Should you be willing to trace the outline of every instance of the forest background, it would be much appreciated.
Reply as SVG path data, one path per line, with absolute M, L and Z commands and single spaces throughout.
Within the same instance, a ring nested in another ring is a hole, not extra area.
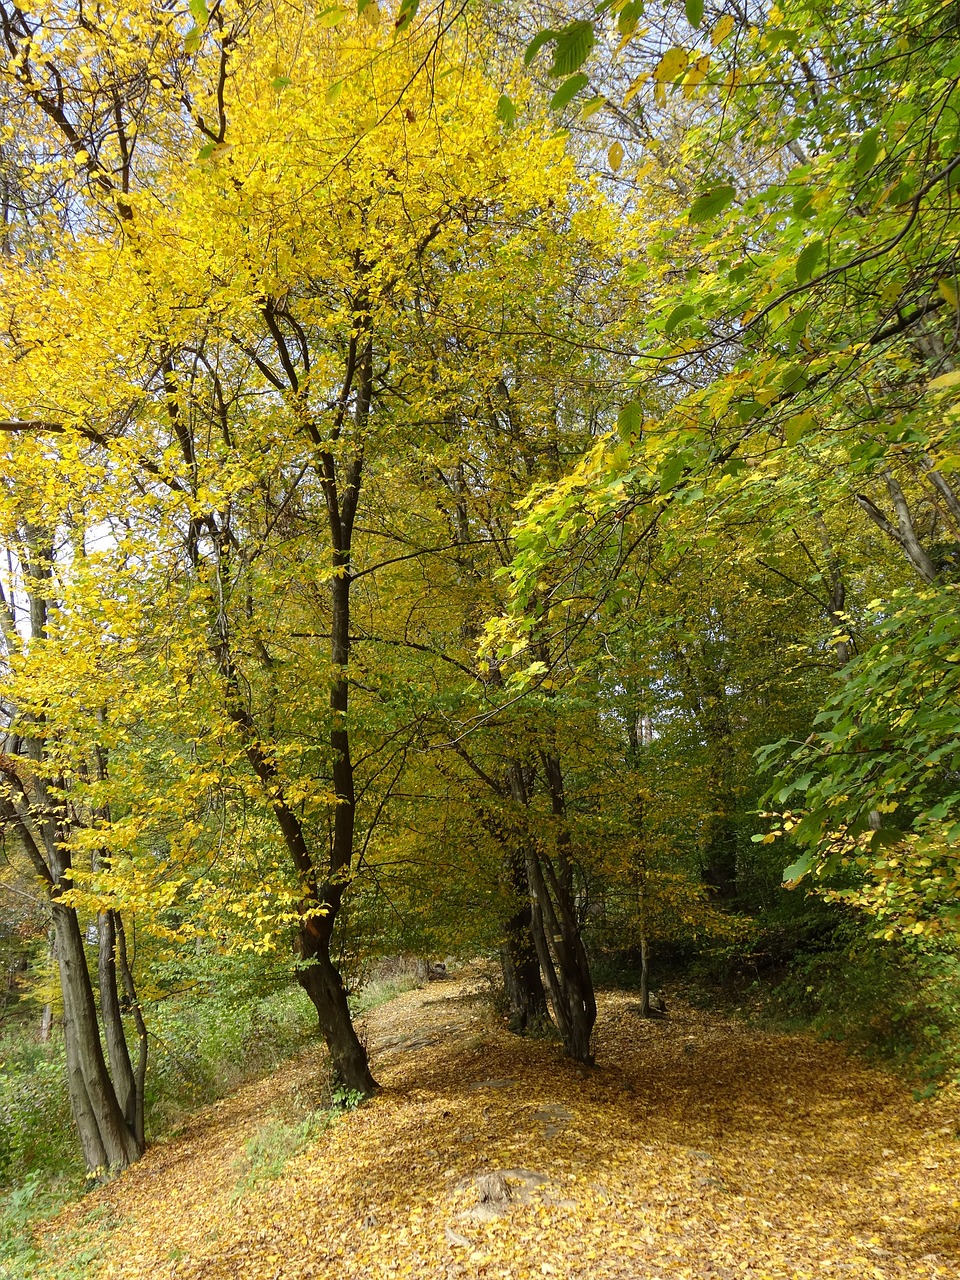
M 894 0 L 878 11 L 854 3 L 602 5 L 592 9 L 483 4 L 309 9 L 193 0 L 187 10 L 130 1 L 103 7 L 0 4 L 3 43 L 0 495 L 3 753 L 1 946 L 4 961 L 1 1172 L 16 1212 L 83 1164 L 94 1178 L 133 1161 L 176 1114 L 224 1085 L 232 1059 L 263 1067 L 305 1037 L 311 1003 L 331 1057 L 331 1101 L 353 1101 L 377 1088 L 352 1018 L 363 981 L 387 956 L 497 956 L 504 1015 L 518 1034 L 555 1034 L 567 1055 L 589 1064 L 597 980 L 637 981 L 646 1013 L 653 975 L 809 1023 L 897 1061 L 928 1091 L 960 1065 L 958 980 L 960 411 L 957 179 L 960 172 L 960 14 L 942 0 Z

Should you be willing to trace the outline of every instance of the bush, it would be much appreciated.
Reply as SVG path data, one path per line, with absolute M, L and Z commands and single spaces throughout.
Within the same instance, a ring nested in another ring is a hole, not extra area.
M 224 1095 L 243 1081 L 265 1073 L 298 1050 L 318 1033 L 314 1008 L 296 986 L 289 986 L 268 996 L 237 1003 L 225 1003 L 215 995 L 197 1000 L 195 992 L 185 999 L 156 1007 L 151 1018 L 151 1067 L 147 1078 L 146 1099 L 148 1138 L 158 1136 L 191 1111 Z
M 81 1170 L 67 1092 L 63 1046 L 56 1042 L 46 1045 L 9 1039 L 0 1043 L 0 1186 L 25 1181 L 32 1171 L 42 1170 L 49 1177 L 78 1174 Z
M 856 921 L 847 921 L 835 931 L 833 945 L 818 952 L 797 954 L 788 968 L 787 975 L 770 994 L 774 1008 L 803 1021 L 828 1038 L 842 1041 L 868 1056 L 888 1061 L 928 1085 L 946 1077 L 960 1075 L 960 954 L 952 947 L 877 941 Z

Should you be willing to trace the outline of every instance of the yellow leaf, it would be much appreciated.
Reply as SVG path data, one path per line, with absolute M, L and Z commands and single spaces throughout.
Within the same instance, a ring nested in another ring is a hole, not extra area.
M 684 72 L 689 64 L 689 53 L 681 47 L 673 47 L 664 54 L 654 70 L 654 78 L 658 83 L 671 82 Z
M 624 149 L 619 141 L 615 141 L 608 150 L 608 160 L 610 167 L 613 172 L 617 172 L 621 166 L 624 156 Z
M 941 375 L 929 382 L 927 388 L 928 391 L 937 391 L 949 388 L 960 384 L 960 371 L 953 371 Z
M 633 98 L 650 78 L 650 72 L 644 72 L 632 82 L 625 93 L 622 105 L 626 107 Z
M 684 97 L 689 99 L 694 93 L 696 89 L 704 79 L 709 68 L 711 58 L 708 53 L 697 60 L 689 70 L 684 80 L 683 87 Z
M 711 46 L 715 48 L 732 32 L 735 26 L 735 19 L 728 14 L 721 17 L 714 28 L 711 37 Z
M 636 20 L 624 30 L 622 37 L 615 50 L 615 55 L 620 53 L 633 39 L 639 39 L 649 32 L 649 26 L 638 29 Z
M 943 278 L 938 281 L 938 290 L 948 304 L 956 310 L 960 309 L 960 300 L 956 285 L 952 282 Z
M 351 11 L 347 8 L 340 6 L 336 6 L 317 17 L 317 23 L 319 27 L 332 27 L 337 25 L 346 18 L 350 16 Z

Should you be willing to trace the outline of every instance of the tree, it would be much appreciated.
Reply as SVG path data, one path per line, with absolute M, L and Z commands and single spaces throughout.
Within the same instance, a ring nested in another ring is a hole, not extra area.
M 90 770 L 103 778 L 108 767 L 106 754 L 95 740 L 81 755 L 63 744 L 64 722 L 51 726 L 47 712 L 51 702 L 41 677 L 37 690 L 33 676 L 50 661 L 52 619 L 58 607 L 53 535 L 30 522 L 22 481 L 3 514 L 5 542 L 20 566 L 21 611 L 15 594 L 0 593 L 7 689 L 4 751 L 0 758 L 0 819 L 24 854 L 47 900 L 62 994 L 69 1095 L 87 1168 L 98 1172 L 122 1167 L 137 1159 L 144 1149 L 143 1089 L 147 1060 L 147 1036 L 126 948 L 123 918 L 113 909 L 102 910 L 96 918 L 98 1010 L 87 962 L 85 939 L 77 909 L 71 900 L 76 836 L 106 816 L 84 803 L 83 788 L 72 785 L 72 769 Z M 139 1044 L 136 1065 L 131 1059 L 122 1014 L 122 1004 L 132 1012 Z M 109 1066 L 101 1044 L 101 1026 L 109 1057 Z
M 174 81 L 185 116 L 146 115 L 119 196 L 104 149 L 123 148 L 122 131 L 107 122 L 96 160 L 83 161 L 84 196 L 96 205 L 88 223 L 57 243 L 57 260 L 8 270 L 3 291 L 14 316 L 5 354 L 12 468 L 30 461 L 44 476 L 51 524 L 69 502 L 89 504 L 88 521 L 106 521 L 111 563 L 96 585 L 111 604 L 108 628 L 141 664 L 152 650 L 175 675 L 168 711 L 217 746 L 203 751 L 221 786 L 237 785 L 259 820 L 269 814 L 288 862 L 285 892 L 295 892 L 298 978 L 316 1006 L 338 1078 L 363 1093 L 375 1087 L 331 952 L 335 920 L 389 796 L 387 761 L 415 729 L 384 722 L 378 695 L 362 679 L 376 664 L 354 656 L 377 580 L 398 559 L 387 494 L 391 470 L 417 440 L 422 424 L 456 414 L 464 373 L 448 356 L 439 380 L 437 354 L 447 346 L 445 313 L 496 312 L 516 262 L 540 240 L 549 249 L 566 227 L 572 170 L 538 118 L 504 135 L 491 96 L 470 66 L 431 88 L 420 73 L 435 42 L 430 29 L 391 39 L 355 22 L 336 32 L 323 15 L 306 29 L 291 10 L 246 30 L 225 27 L 219 9 Z M 67 150 L 76 145 L 26 64 L 13 77 Z M 499 369 L 496 336 L 474 339 L 475 355 Z M 264 59 L 292 59 L 285 76 L 266 75 Z M 106 895 L 110 874 L 122 900 L 120 868 L 110 867 L 96 889 Z M 193 159 L 189 121 L 208 139 Z M 331 84 L 325 104 L 316 99 L 317 74 Z M 371 104 L 384 104 L 371 131 Z

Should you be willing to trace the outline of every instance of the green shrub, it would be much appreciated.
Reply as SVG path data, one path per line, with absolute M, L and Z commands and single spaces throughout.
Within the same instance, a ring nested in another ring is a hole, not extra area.
M 212 994 L 198 1000 L 196 994 L 157 1006 L 151 1017 L 151 1067 L 147 1078 L 146 1099 L 148 1137 L 159 1135 L 195 1108 L 221 1097 L 243 1081 L 263 1074 L 298 1050 L 317 1034 L 316 1016 L 310 1003 L 298 988 L 289 986 L 272 994 L 238 1003 L 227 1003 Z
M 857 1051 L 892 1063 L 914 1078 L 928 1084 L 949 1076 L 960 1076 L 960 955 L 953 947 L 880 941 L 870 936 L 859 922 L 850 920 L 838 928 L 829 947 L 795 956 L 784 978 L 770 994 L 773 1007 L 812 1026 L 825 1037 L 844 1042 Z
M 18 1182 L 25 1184 L 29 1174 L 40 1169 L 49 1177 L 79 1173 L 81 1167 L 72 1122 L 66 1084 L 63 1045 L 56 1042 L 46 1046 L 27 1041 L 13 1043 L 8 1039 L 0 1045 L 0 1186 Z

